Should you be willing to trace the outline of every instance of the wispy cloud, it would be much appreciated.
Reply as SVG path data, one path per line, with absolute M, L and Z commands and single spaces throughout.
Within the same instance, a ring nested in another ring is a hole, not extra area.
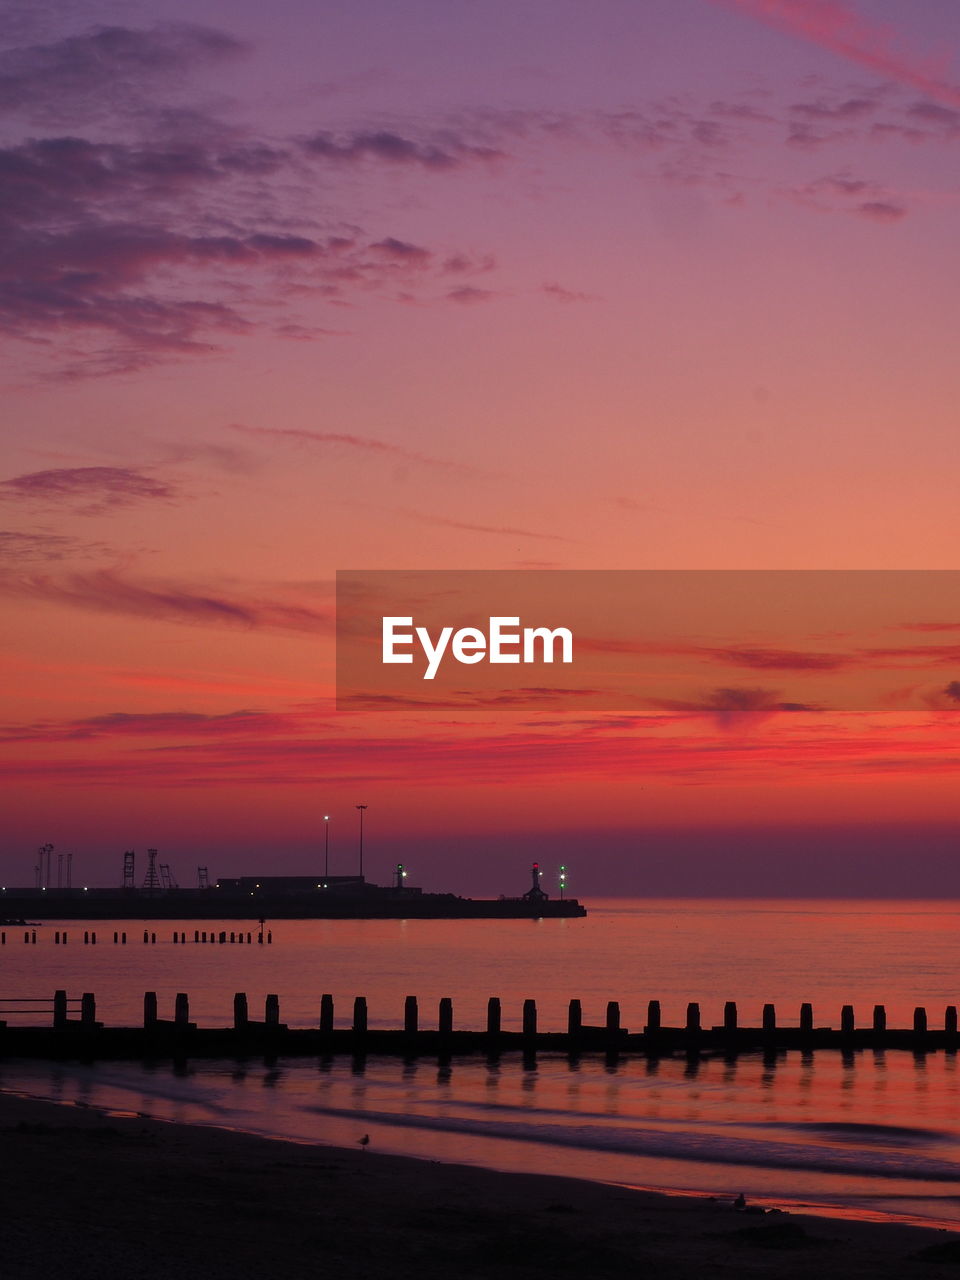
M 434 516 L 418 511 L 403 511 L 402 513 L 406 518 L 423 523 L 477 533 L 563 542 L 568 543 L 574 540 L 563 535 L 539 532 L 508 525 L 489 525 L 469 522 L 438 516 Z
M 378 455 L 391 459 L 449 471 L 465 472 L 474 470 L 464 464 L 422 453 L 380 438 L 346 433 L 314 431 L 310 429 L 259 427 L 231 422 L 229 429 L 247 435 L 264 439 L 317 446 L 333 452 L 355 452 Z
M 877 23 L 860 15 L 851 5 L 840 0 L 711 0 L 715 4 L 744 13 L 778 29 L 801 38 L 882 76 L 919 90 L 938 100 L 960 107 L 960 87 L 946 80 L 947 66 L 945 58 L 921 58 L 904 49 L 901 36 L 894 26 Z
M 281 714 L 243 709 L 221 714 L 209 714 L 185 711 L 158 712 L 113 712 L 98 716 L 0 729 L 0 743 L 89 741 L 113 738 L 170 738 L 187 739 L 231 736 L 236 735 L 269 736 L 303 730 L 302 717 L 291 717 Z
M 201 788 L 211 786 L 316 787 L 318 782 L 396 782 L 408 787 L 463 786 L 466 777 L 473 787 L 524 787 L 536 781 L 552 784 L 571 779 L 635 782 L 639 776 L 690 789 L 732 779 L 738 784 L 775 778 L 800 783 L 829 776 L 952 775 L 957 770 L 952 716 L 941 732 L 931 731 L 930 712 L 923 712 L 923 722 L 891 716 L 881 724 L 852 716 L 834 729 L 819 716 L 814 730 L 802 719 L 759 710 L 731 721 L 734 727 L 765 722 L 762 740 L 748 731 L 732 735 L 716 714 L 695 733 L 677 734 L 673 715 L 665 725 L 663 715 L 536 727 L 500 728 L 501 709 L 494 708 L 498 726 L 494 732 L 430 729 L 398 737 L 302 725 L 302 736 L 258 731 L 255 720 L 226 721 L 220 734 L 212 723 L 208 734 L 193 720 L 199 741 L 189 741 L 191 720 L 158 726 L 156 746 L 137 741 L 133 749 L 123 750 L 124 731 L 116 721 L 116 745 L 77 753 L 45 754 L 34 760 L 15 743 L 1 775 L 9 787 L 36 780 L 72 787 L 105 786 L 134 781 L 156 787 Z M 148 719 L 137 717 L 130 727 L 148 730 Z
M 306 603 L 290 602 L 252 594 L 236 595 L 182 583 L 133 581 L 112 569 L 86 573 L 74 573 L 56 576 L 35 574 L 0 577 L 0 594 L 25 601 L 53 604 L 93 611 L 173 622 L 329 634 L 333 631 L 332 610 Z

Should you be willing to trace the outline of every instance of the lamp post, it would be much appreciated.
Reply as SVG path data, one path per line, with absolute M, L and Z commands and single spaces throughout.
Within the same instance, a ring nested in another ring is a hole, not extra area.
M 359 827 L 359 873 L 361 880 L 363 877 L 363 818 L 364 812 L 368 806 L 365 804 L 357 804 L 356 807 L 360 814 Z
M 559 895 L 562 902 L 564 896 L 564 892 L 566 885 L 566 869 L 565 865 L 561 865 L 559 869 Z
M 329 874 L 329 827 L 330 815 L 324 815 L 325 831 L 324 854 L 324 878 L 327 879 Z

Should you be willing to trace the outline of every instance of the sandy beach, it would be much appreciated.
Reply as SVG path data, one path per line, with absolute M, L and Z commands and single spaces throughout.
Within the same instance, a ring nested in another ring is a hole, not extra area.
M 0 1256 L 4 1277 L 124 1278 L 317 1276 L 422 1278 L 651 1275 L 669 1280 L 720 1273 L 748 1277 L 898 1277 L 937 1275 L 940 1264 L 960 1264 L 960 1236 L 907 1226 L 820 1219 L 791 1214 L 738 1212 L 731 1202 L 662 1196 L 560 1177 L 517 1175 L 354 1150 L 289 1143 L 221 1130 L 173 1124 L 1 1094 L 3 1232 Z

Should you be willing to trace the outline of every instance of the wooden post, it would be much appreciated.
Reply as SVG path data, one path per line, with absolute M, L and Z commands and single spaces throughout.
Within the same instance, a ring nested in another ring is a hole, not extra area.
M 620 1031 L 620 1006 L 618 1001 L 609 1001 L 607 1005 L 606 1014 L 606 1033 L 610 1036 L 618 1036 Z
M 875 1034 L 881 1035 L 886 1032 L 887 1023 L 885 1006 L 881 1005 L 875 1005 L 873 1013 L 873 1030 Z
M 334 1023 L 334 1002 L 332 994 L 323 994 L 321 998 L 319 1030 L 324 1033 L 328 1033 L 332 1032 Z
M 844 1034 L 851 1034 L 855 1029 L 855 1022 L 854 1009 L 852 1005 L 843 1005 L 841 1012 L 841 1032 Z
M 266 1026 L 275 1029 L 279 1027 L 280 1023 L 279 996 L 276 994 L 267 994 L 265 1002 L 265 1022 Z
M 724 1006 L 724 1015 L 723 1026 L 726 1033 L 736 1032 L 737 1028 L 737 1006 L 735 1001 L 727 1001 Z
M 956 1006 L 948 1006 L 945 1011 L 944 1024 L 944 1029 L 948 1036 L 956 1036 L 958 1029 L 958 1012 Z
M 661 1004 L 659 1000 L 649 1000 L 648 1007 L 647 1022 L 645 1028 L 645 1034 L 650 1035 L 655 1035 L 661 1030 Z
M 700 1005 L 696 1002 L 692 1002 L 687 1004 L 686 1027 L 687 1033 L 699 1033 L 701 1029 Z
M 121 932 L 121 945 L 127 945 L 127 935 L 125 931 Z
M 526 999 L 523 1004 L 522 1025 L 523 1035 L 529 1037 L 534 1037 L 537 1033 L 537 1012 L 536 1001 L 533 999 Z
M 571 999 L 568 1008 L 568 1036 L 577 1037 L 580 1035 L 582 1027 L 582 1005 L 580 999 Z
M 801 1033 L 810 1034 L 813 1030 L 813 1013 L 812 1004 L 808 1003 L 802 1003 L 800 1009 L 800 1021 L 799 1025 Z
M 177 1028 L 185 1029 L 189 1022 L 189 998 L 187 993 L 177 993 L 175 997 L 175 1012 L 174 1021 Z
M 249 1019 L 248 1014 L 248 1003 L 246 993 L 240 992 L 235 994 L 234 999 L 234 1029 L 241 1032 L 247 1028 Z
M 154 1028 L 158 1020 L 158 1002 L 156 992 L 149 991 L 144 993 L 144 1029 L 147 1030 Z
M 916 1035 L 926 1035 L 927 1031 L 927 1016 L 925 1007 L 916 1007 L 914 1013 L 913 1028 Z
M 440 998 L 438 1014 L 438 1030 L 441 1035 L 448 1035 L 452 1033 L 453 1027 L 453 1013 L 452 998 Z
M 89 931 L 84 931 L 84 944 L 87 945 L 89 944 Z
M 62 1030 L 66 1029 L 67 1023 L 67 996 L 65 990 L 57 990 L 54 995 L 53 1004 L 53 1026 L 55 1030 Z
M 113 941 L 114 945 L 118 944 L 119 940 L 119 935 L 118 931 L 114 931 L 113 937 Z
M 776 1016 L 775 1005 L 771 1003 L 767 1003 L 763 1005 L 762 1018 L 762 1026 L 763 1032 L 767 1035 L 774 1035 L 776 1031 Z
M 93 1030 L 96 1025 L 96 1018 L 95 997 L 93 993 L 83 993 L 81 1000 L 81 1023 L 84 1029 Z
M 148 930 L 143 930 L 143 943 L 146 944 L 149 942 L 149 934 Z
M 416 996 L 410 995 L 405 998 L 404 1009 L 404 1030 L 406 1034 L 416 1034 L 418 1030 L 418 1002 Z
M 502 1014 L 500 997 L 491 997 L 488 999 L 487 1012 L 487 1034 L 491 1036 L 499 1036 L 501 1029 L 501 1020 Z
M 364 1035 L 367 1031 L 367 1026 L 368 1014 L 366 997 L 358 996 L 354 1000 L 353 1029 L 354 1033 L 358 1035 Z

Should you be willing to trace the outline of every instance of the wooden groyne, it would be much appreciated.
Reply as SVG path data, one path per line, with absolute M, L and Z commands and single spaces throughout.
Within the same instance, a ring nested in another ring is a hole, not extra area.
M 620 1002 L 608 1001 L 602 1025 L 585 1024 L 580 999 L 571 999 L 564 1028 L 543 1029 L 534 999 L 522 1002 L 519 1030 L 504 1030 L 501 999 L 490 997 L 484 1026 L 468 1029 L 455 1026 L 453 999 L 441 998 L 434 1017 L 422 1019 L 419 999 L 407 996 L 400 1023 L 394 1030 L 371 1026 L 366 997 L 355 997 L 348 1017 L 338 1027 L 333 995 L 322 995 L 316 1023 L 310 1028 L 291 1028 L 282 1022 L 279 996 L 267 995 L 262 1018 L 252 1018 L 246 993 L 235 994 L 230 1026 L 201 1028 L 191 1019 L 189 995 L 177 993 L 171 1017 L 162 1017 L 156 992 L 144 994 L 142 1026 L 110 1028 L 98 1020 L 96 998 L 91 992 L 71 999 L 62 989 L 51 997 L 0 998 L 0 1057 L 76 1058 L 203 1057 L 242 1055 L 250 1051 L 292 1055 L 381 1053 L 407 1056 L 462 1053 L 536 1052 L 635 1054 L 650 1057 L 751 1052 L 906 1049 L 918 1053 L 960 1049 L 957 1006 L 948 1006 L 936 1026 L 923 1006 L 915 1009 L 911 1027 L 890 1028 L 884 1005 L 875 1005 L 869 1022 L 858 1024 L 852 1004 L 841 1007 L 838 1026 L 817 1024 L 811 1003 L 801 1004 L 797 1025 L 781 1025 L 774 1004 L 763 1005 L 759 1025 L 742 1025 L 736 1002 L 726 1002 L 720 1023 L 705 1025 L 699 1002 L 688 1003 L 684 1025 L 665 1025 L 659 1000 L 650 1000 L 642 1029 L 632 1031 L 622 1023 Z
M 192 943 L 197 944 L 224 944 L 251 945 L 255 940 L 258 945 L 273 944 L 272 930 L 264 930 L 262 926 L 258 931 L 193 930 Z M 55 930 L 52 937 L 53 945 L 67 946 L 70 940 L 69 930 Z M 37 945 L 37 927 L 29 927 L 23 930 L 23 943 L 27 945 Z M 88 929 L 82 931 L 82 945 L 97 945 L 97 931 Z M 156 931 L 145 929 L 141 932 L 143 944 L 156 945 L 158 940 Z M 113 931 L 113 945 L 127 946 L 128 935 L 127 931 Z M 187 931 L 173 931 L 172 943 L 183 945 L 188 941 Z M 8 929 L 0 930 L 0 946 L 6 946 Z M 80 931 L 76 931 L 78 940 Z

